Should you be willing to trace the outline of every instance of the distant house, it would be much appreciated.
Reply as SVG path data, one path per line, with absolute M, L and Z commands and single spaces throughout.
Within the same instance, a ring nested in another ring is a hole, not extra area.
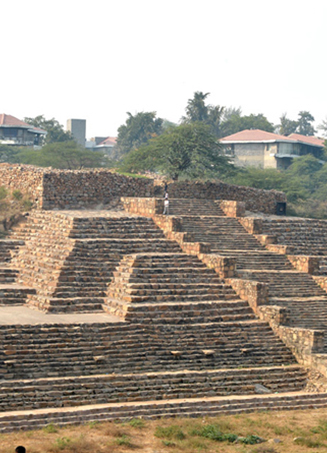
M 86 142 L 86 148 L 87 148 L 93 151 L 102 151 L 102 152 L 110 157 L 112 157 L 113 149 L 116 143 L 116 137 L 95 137 L 91 139 L 92 140 Z
M 292 163 L 293 159 L 310 153 L 320 159 L 324 144 L 324 140 L 311 136 L 306 136 L 298 134 L 292 134 L 288 136 L 284 136 L 256 129 L 254 130 L 244 130 L 221 139 L 220 142 L 223 146 L 224 152 L 227 156 L 233 157 L 235 165 L 240 166 L 253 166 L 263 168 L 286 168 Z
M 32 126 L 10 115 L 4 114 L 0 114 L 0 144 L 20 146 L 42 146 L 42 138 L 46 135 L 46 131 Z
M 95 150 L 98 151 L 103 151 L 105 154 L 110 155 L 112 154 L 112 151 L 114 147 L 116 144 L 117 139 L 114 137 L 107 137 L 98 144 L 95 146 Z

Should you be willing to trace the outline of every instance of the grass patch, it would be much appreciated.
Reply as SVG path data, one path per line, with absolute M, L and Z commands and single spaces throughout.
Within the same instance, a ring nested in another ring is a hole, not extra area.
M 143 427 L 143 419 L 134 419 L 127 422 L 93 422 L 82 425 L 69 425 L 62 427 L 52 424 L 43 429 L 25 432 L 21 431 L 0 435 L 0 453 L 12 453 L 16 445 L 24 445 L 29 453 L 127 453 L 129 450 L 166 453 L 301 453 L 310 452 L 315 453 L 327 451 L 327 424 L 326 409 L 322 409 L 295 411 L 282 411 L 224 416 L 199 418 L 200 419 L 185 418 L 158 420 L 146 420 Z M 269 441 L 261 444 L 254 443 L 264 438 Z
M 325 447 L 326 445 L 319 441 L 308 438 L 302 437 L 300 437 L 293 440 L 296 445 L 306 446 L 304 447 L 312 448 L 316 448 Z
M 50 425 L 45 426 L 42 430 L 43 432 L 48 433 L 57 433 L 58 431 L 58 427 L 52 423 L 48 424 Z
M 124 434 L 120 437 L 117 437 L 115 440 L 115 444 L 119 446 L 122 446 L 127 448 L 134 449 L 138 448 L 138 446 L 132 442 L 130 436 Z
M 157 427 L 155 432 L 155 436 L 159 438 L 165 438 L 171 440 L 173 439 L 178 440 L 182 440 L 186 437 L 184 433 L 180 427 L 176 425 L 170 425 L 172 426 L 163 427 L 159 426 Z
M 144 420 L 136 418 L 137 419 L 133 419 L 129 421 L 129 425 L 133 427 L 133 428 L 137 428 L 141 429 L 145 427 L 145 423 Z
M 71 439 L 66 437 L 60 437 L 62 438 L 57 438 L 55 442 L 55 447 L 59 450 L 63 450 L 70 446 L 71 442 Z
M 21 200 L 23 197 L 23 195 L 21 191 L 19 190 L 14 190 L 12 193 L 13 198 L 17 200 Z

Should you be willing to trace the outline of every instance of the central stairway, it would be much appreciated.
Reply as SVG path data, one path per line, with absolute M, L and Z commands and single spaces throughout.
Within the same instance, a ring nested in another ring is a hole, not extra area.
M 242 321 L 254 320 L 254 314 L 246 302 L 239 299 L 231 287 L 225 284 L 213 270 L 209 269 L 196 257 L 183 254 L 136 254 L 125 256 L 114 273 L 114 277 L 108 289 L 108 296 L 105 307 L 108 312 L 118 315 L 131 322 L 146 323 L 161 323 L 165 324 Z

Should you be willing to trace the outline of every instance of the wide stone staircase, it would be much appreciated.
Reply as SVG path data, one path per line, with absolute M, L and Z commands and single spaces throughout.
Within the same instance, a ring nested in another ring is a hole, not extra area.
M 309 394 L 304 392 L 308 379 L 306 370 L 298 365 L 292 353 L 274 333 L 267 323 L 256 318 L 246 301 L 240 299 L 231 287 L 196 257 L 185 254 L 177 243 L 167 239 L 152 219 L 124 213 L 95 211 L 50 212 L 40 211 L 31 214 L 25 223 L 14 229 L 10 239 L 19 242 L 20 248 L 15 251 L 3 277 L 8 287 L 17 283 L 30 292 L 25 306 L 47 312 L 44 323 L 32 323 L 16 319 L 9 325 L 2 323 L 0 313 L 0 432 L 41 427 L 51 423 L 66 424 L 90 421 L 179 416 L 199 416 L 273 409 L 294 409 L 327 406 L 327 393 Z M 270 253 L 234 219 L 225 217 L 218 204 L 205 200 L 171 200 L 171 213 L 182 218 L 183 228 L 200 240 L 210 243 L 213 252 L 236 257 L 239 272 L 255 279 L 277 267 L 278 272 L 295 275 L 285 257 Z M 93 320 L 56 323 L 51 319 L 57 313 L 90 314 Z M 109 320 L 94 321 L 100 313 Z
M 106 288 L 112 277 L 114 270 L 123 256 L 130 253 L 160 251 L 174 252 L 180 250 L 179 246 L 174 242 L 166 240 L 162 232 L 151 219 L 125 216 L 111 217 L 106 214 L 94 212 L 93 217 L 65 213 L 39 212 L 32 215 L 28 222 L 32 225 L 37 224 L 33 234 L 28 227 L 23 225 L 21 229 L 13 233 L 21 236 L 26 230 L 31 235 L 12 262 L 19 270 L 17 283 L 34 288 L 37 293 L 28 297 L 28 304 L 44 311 L 59 312 L 92 312 L 102 311 L 102 305 L 106 292 Z
M 125 256 L 114 273 L 114 277 L 108 289 L 108 296 L 105 307 L 108 312 L 120 316 L 131 322 L 175 324 L 180 323 L 191 323 L 240 321 L 254 319 L 253 312 L 245 301 L 240 300 L 230 286 L 226 285 L 213 270 L 207 268 L 197 257 L 184 254 L 156 254 L 138 254 Z
M 247 232 L 237 219 L 218 214 L 211 215 L 210 212 L 216 212 L 216 202 L 207 200 L 206 209 L 202 211 L 203 216 L 195 216 L 191 217 L 185 213 L 182 201 L 177 205 L 174 212 L 182 221 L 182 231 L 190 233 L 194 241 L 209 243 L 211 252 L 223 256 L 236 258 L 237 277 L 244 279 L 267 283 L 269 287 L 269 304 L 282 306 L 291 309 L 290 325 L 303 328 L 320 329 L 327 331 L 327 297 L 326 293 L 311 276 L 303 272 L 295 270 L 287 256 L 269 251 L 261 244 L 255 236 Z M 309 236 L 305 231 L 305 225 L 311 225 L 310 236 L 314 236 L 326 226 L 327 222 L 302 220 L 288 221 L 276 219 L 270 220 L 263 219 L 263 234 L 270 235 L 277 235 L 277 228 L 282 229 L 284 235 L 282 240 L 280 236 L 278 243 L 295 246 L 297 234 L 299 235 L 298 248 L 295 249 L 294 254 L 305 251 L 311 255 L 317 254 L 319 240 L 313 239 L 301 248 L 300 244 L 304 236 Z M 291 224 L 302 225 L 297 229 L 303 231 L 301 236 L 297 231 L 291 232 Z M 295 240 L 285 242 L 288 233 Z M 325 338 L 327 352 L 327 334 Z M 310 244 L 314 246 L 310 250 Z
M 275 237 L 276 243 L 292 247 L 292 253 L 296 255 L 303 255 L 320 256 L 320 271 L 321 275 L 327 275 L 327 220 L 303 219 L 291 219 L 262 219 L 262 234 L 268 234 Z
M 0 306 L 7 305 L 19 305 L 25 303 L 26 299 L 29 294 L 34 294 L 35 292 L 33 288 L 29 288 L 22 285 L 17 282 L 18 270 L 13 267 L 12 264 L 13 257 L 19 252 L 19 250 L 25 243 L 23 238 L 14 236 L 9 238 L 0 239 Z
M 67 407 L 78 405 L 133 401 L 145 401 L 176 398 L 185 398 L 239 394 L 252 395 L 258 393 L 256 386 L 261 384 L 269 393 L 300 391 L 306 384 L 306 372 L 296 364 L 293 356 L 265 323 L 253 320 L 236 323 L 209 323 L 189 325 L 150 326 L 132 325 L 127 323 L 67 325 L 1 326 L 0 331 L 1 348 L 0 361 L 1 382 L 0 387 L 1 401 L 0 406 L 3 412 L 21 408 Z

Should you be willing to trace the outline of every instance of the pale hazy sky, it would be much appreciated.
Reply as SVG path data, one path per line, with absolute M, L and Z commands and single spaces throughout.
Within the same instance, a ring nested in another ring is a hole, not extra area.
M 208 100 L 213 105 L 241 107 L 243 114 L 262 113 L 275 125 L 284 111 L 294 120 L 301 109 L 311 111 L 318 124 L 327 117 L 326 87 L 327 77 L 326 49 L 327 39 L 327 0 L 203 0 L 199 1 L 191 0 L 62 0 L 51 1 L 39 0 L 0 0 L 2 45 L 0 53 L 1 79 L 0 113 L 10 114 L 19 118 L 43 114 L 48 118 L 56 117 L 65 127 L 67 118 L 83 118 L 87 120 L 87 136 L 115 136 L 118 128 L 127 118 L 126 112 L 156 111 L 158 116 L 177 123 L 183 114 L 188 100 L 195 91 L 210 92 Z

